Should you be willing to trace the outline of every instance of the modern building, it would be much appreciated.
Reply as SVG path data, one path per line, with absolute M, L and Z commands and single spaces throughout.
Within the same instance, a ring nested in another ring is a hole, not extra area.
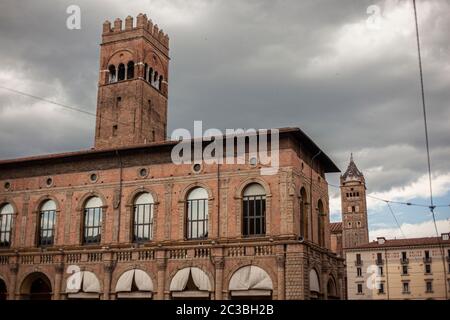
M 169 37 L 141 13 L 136 22 L 128 16 L 123 27 L 121 19 L 104 23 L 101 45 L 95 147 L 89 150 L 0 161 L 0 298 L 17 299 L 104 299 L 138 298 L 159 299 L 338 299 L 344 297 L 344 261 L 330 250 L 329 199 L 325 173 L 340 171 L 329 157 L 299 128 L 279 129 L 279 169 L 270 175 L 261 174 L 265 164 L 245 154 L 245 163 L 221 164 L 194 163 L 177 165 L 172 162 L 171 153 L 177 141 L 167 141 L 167 110 L 169 79 Z M 233 138 L 232 149 L 238 142 Z
M 417 299 L 449 299 L 450 293 L 450 245 L 449 234 L 447 233 L 439 237 L 386 240 L 385 238 L 379 238 L 374 242 L 345 250 L 346 257 L 347 271 L 348 299 L 396 300 Z

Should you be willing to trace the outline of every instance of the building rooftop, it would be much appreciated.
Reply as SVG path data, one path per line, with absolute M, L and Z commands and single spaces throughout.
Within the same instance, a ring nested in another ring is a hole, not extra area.
M 167 140 L 165 141 L 135 145 L 123 147 L 107 149 L 97 149 L 93 148 L 88 150 L 43 155 L 27 157 L 12 159 L 0 160 L 0 169 L 7 169 L 12 166 L 16 166 L 25 164 L 30 165 L 36 165 L 56 161 L 60 162 L 65 161 L 73 161 L 80 157 L 87 158 L 85 157 L 105 156 L 110 154 L 114 155 L 118 152 L 128 152 L 139 151 L 144 149 L 155 150 L 159 148 L 169 148 L 177 144 L 179 142 Z M 313 155 L 318 154 L 317 160 L 322 163 L 325 172 L 341 172 L 335 164 L 300 128 L 287 127 L 289 128 L 279 128 L 280 139 L 289 135 L 294 136 L 301 145 Z
M 386 239 L 381 237 L 376 240 L 366 244 L 354 247 L 348 250 L 367 249 L 371 249 L 399 247 L 412 246 L 438 245 L 441 244 L 450 245 L 449 233 L 441 234 L 441 237 L 428 237 L 418 238 L 396 239 Z
M 342 222 L 336 222 L 334 223 L 330 223 L 330 229 L 331 233 L 338 233 L 342 232 Z

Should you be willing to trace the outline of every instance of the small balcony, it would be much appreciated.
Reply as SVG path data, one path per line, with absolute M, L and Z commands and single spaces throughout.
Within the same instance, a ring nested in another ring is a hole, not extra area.
M 409 264 L 409 259 L 407 258 L 401 258 L 400 261 L 401 264 L 404 265 Z
M 430 257 L 424 257 L 423 260 L 424 263 L 431 263 L 432 262 L 432 258 Z
M 384 259 L 376 259 L 375 262 L 376 265 L 381 266 L 379 265 L 384 265 Z
M 355 266 L 362 266 L 363 265 L 363 261 L 361 260 L 356 260 L 355 262 Z

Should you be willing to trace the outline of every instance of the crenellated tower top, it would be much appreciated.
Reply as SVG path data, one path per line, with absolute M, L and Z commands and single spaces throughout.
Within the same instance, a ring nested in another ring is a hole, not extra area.
M 103 31 L 102 35 L 104 44 L 112 41 L 122 40 L 124 36 L 128 37 L 139 36 L 143 36 L 151 41 L 168 57 L 169 43 L 169 36 L 159 29 L 158 25 L 153 23 L 151 19 L 148 19 L 147 15 L 140 13 L 136 18 L 136 24 L 133 17 L 129 16 L 125 18 L 125 25 L 120 18 L 115 19 L 113 24 L 108 20 L 103 23 Z M 157 44 L 161 46 L 160 48 Z

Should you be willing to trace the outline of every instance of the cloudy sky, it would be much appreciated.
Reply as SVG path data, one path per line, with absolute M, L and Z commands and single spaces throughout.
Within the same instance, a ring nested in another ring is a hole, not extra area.
M 98 1 L 2 0 L 0 6 L 0 85 L 94 112 L 96 103 L 100 37 L 103 20 L 145 13 L 170 35 L 171 43 L 171 56 L 169 94 L 169 132 L 176 128 L 192 128 L 194 120 L 202 120 L 205 128 L 268 128 L 290 126 L 301 127 L 324 149 L 342 170 L 346 169 L 350 152 L 365 175 L 369 194 L 382 198 L 426 204 L 429 200 L 423 121 L 420 96 L 412 0 L 397 1 L 355 0 L 326 1 L 270 0 L 158 0 Z M 450 205 L 450 36 L 450 0 L 419 0 L 418 4 L 432 162 L 435 203 L 443 205 Z M 12 93 L 0 88 L 0 159 L 90 148 L 93 143 L 95 118 Z M 391 205 L 407 236 L 434 235 L 434 228 L 427 208 Z M 380 235 L 397 238 L 401 235 L 385 203 L 368 198 L 371 238 Z M 69 30 L 66 26 L 68 5 L 78 5 L 81 9 L 81 30 Z M 439 232 L 450 232 L 450 206 L 436 209 Z M 330 187 L 332 221 L 340 220 L 340 202 L 338 190 Z M 328 175 L 329 183 L 338 184 L 339 175 Z

